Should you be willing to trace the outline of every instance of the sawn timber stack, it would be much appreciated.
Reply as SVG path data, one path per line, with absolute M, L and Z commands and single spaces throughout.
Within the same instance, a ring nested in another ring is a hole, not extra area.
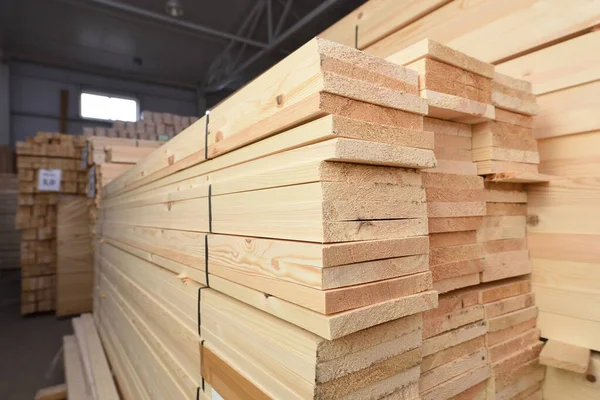
M 216 391 L 241 398 L 315 399 L 418 398 L 421 355 L 422 312 L 437 306 L 428 259 L 429 250 L 426 194 L 419 169 L 435 167 L 432 132 L 423 131 L 423 116 L 428 112 L 426 101 L 418 96 L 418 73 L 343 46 L 315 38 L 215 108 L 205 117 L 104 187 L 98 229 L 103 238 L 96 250 L 96 279 L 95 314 L 111 363 L 115 364 L 119 383 L 128 388 L 131 398 L 147 398 L 157 394 L 164 398 L 192 398 L 202 390 L 202 376 Z M 242 376 L 232 383 L 227 368 Z

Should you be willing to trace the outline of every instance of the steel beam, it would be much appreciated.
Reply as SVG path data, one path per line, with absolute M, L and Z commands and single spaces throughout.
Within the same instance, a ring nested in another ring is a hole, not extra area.
M 222 81 L 215 85 L 206 89 L 206 92 L 213 92 L 221 90 L 234 80 L 235 76 L 239 74 L 262 57 L 273 50 L 296 32 L 333 5 L 341 1 L 342 0 L 326 0 L 324 1 L 291 27 L 285 31 L 270 44 L 267 47 L 260 50 L 238 67 Z
M 266 1 L 267 13 L 267 34 L 268 40 L 266 41 L 270 44 L 271 44 L 273 40 L 273 18 L 272 1 L 270 0 L 264 0 Z
M 84 5 L 85 3 L 98 5 L 120 11 L 125 12 L 156 21 L 168 24 L 189 30 L 198 32 L 224 40 L 230 40 L 263 49 L 268 47 L 268 44 L 258 41 L 205 26 L 187 21 L 181 20 L 127 4 L 112 0 L 79 0 L 77 1 L 68 1 L 74 4 Z
M 293 1 L 294 0 L 287 0 L 277 25 L 274 33 L 274 37 L 277 37 L 280 33 L 283 27 L 289 13 L 292 7 Z

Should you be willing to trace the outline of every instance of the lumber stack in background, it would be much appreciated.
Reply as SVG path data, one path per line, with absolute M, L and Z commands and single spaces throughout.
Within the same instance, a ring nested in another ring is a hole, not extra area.
M 92 311 L 93 275 L 92 244 L 88 212 L 88 201 L 86 197 L 80 196 L 63 196 L 60 200 L 57 207 L 57 224 L 56 231 L 57 253 L 56 288 L 56 316 L 64 316 L 78 314 Z
M 126 171 L 147 155 L 160 146 L 163 142 L 153 140 L 114 138 L 95 136 L 85 138 L 87 140 L 82 157 L 82 166 L 88 170 L 87 196 L 91 199 L 90 204 L 90 216 L 91 226 L 93 226 L 97 218 L 97 208 L 100 201 L 100 195 L 102 187 Z
M 118 379 L 135 388 L 135 398 L 145 398 L 152 392 L 167 398 L 195 397 L 203 375 L 218 392 L 242 390 L 240 381 L 248 383 L 247 392 L 258 398 L 413 398 L 418 396 L 421 356 L 422 312 L 437 306 L 428 265 L 427 211 L 426 194 L 418 169 L 435 167 L 432 133 L 423 131 L 423 116 L 427 111 L 425 101 L 418 96 L 418 74 L 405 68 L 316 38 L 212 110 L 208 127 L 204 118 L 107 185 L 103 192 L 98 230 L 103 236 L 96 250 L 96 274 L 95 315 L 112 363 L 118 365 Z M 232 380 L 226 369 L 235 370 L 241 376 L 231 388 L 223 383 Z
M 20 265 L 20 233 L 15 227 L 15 221 L 18 205 L 18 180 L 16 174 L 0 174 L 0 266 L 0 270 L 7 269 L 18 269 Z
M 159 140 L 164 142 L 178 134 L 198 120 L 197 116 L 181 116 L 176 114 L 147 111 L 142 111 L 140 120 L 134 122 L 130 121 L 115 121 L 111 128 L 101 127 L 83 127 L 83 135 L 87 137 L 101 137 L 131 139 L 149 140 L 154 141 Z
M 57 207 L 61 194 L 76 195 L 86 195 L 87 175 L 81 164 L 81 154 L 85 141 L 83 137 L 53 133 L 41 132 L 24 142 L 17 142 L 16 147 L 19 184 L 19 206 L 14 224 L 21 232 L 21 248 L 20 257 L 22 284 L 21 313 L 26 314 L 54 310 L 56 297 L 57 250 L 56 245 Z M 39 169 L 58 169 L 62 171 L 59 192 L 38 192 Z

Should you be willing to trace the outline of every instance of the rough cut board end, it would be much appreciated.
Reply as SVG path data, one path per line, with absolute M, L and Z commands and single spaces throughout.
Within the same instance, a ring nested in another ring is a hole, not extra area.
M 491 182 L 516 183 L 544 183 L 559 179 L 559 177 L 543 174 L 536 173 L 518 172 L 507 172 L 505 173 L 500 173 L 492 174 L 485 177 L 486 181 Z
M 491 79 L 494 78 L 495 69 L 494 65 L 479 60 L 430 39 L 426 38 L 412 45 L 389 56 L 386 59 L 397 64 L 406 65 L 423 58 L 431 58 L 457 67 Z
M 588 370 L 591 354 L 591 350 L 586 348 L 565 343 L 550 339 L 546 343 L 541 351 L 539 360 L 541 364 L 548 366 L 571 371 L 578 373 L 583 374 Z

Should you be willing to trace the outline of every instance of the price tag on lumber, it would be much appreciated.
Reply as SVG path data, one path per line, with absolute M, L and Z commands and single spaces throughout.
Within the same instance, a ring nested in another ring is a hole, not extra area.
M 54 191 L 56 192 L 60 191 L 61 180 L 62 174 L 62 170 L 58 169 L 40 169 L 38 173 L 38 191 Z

